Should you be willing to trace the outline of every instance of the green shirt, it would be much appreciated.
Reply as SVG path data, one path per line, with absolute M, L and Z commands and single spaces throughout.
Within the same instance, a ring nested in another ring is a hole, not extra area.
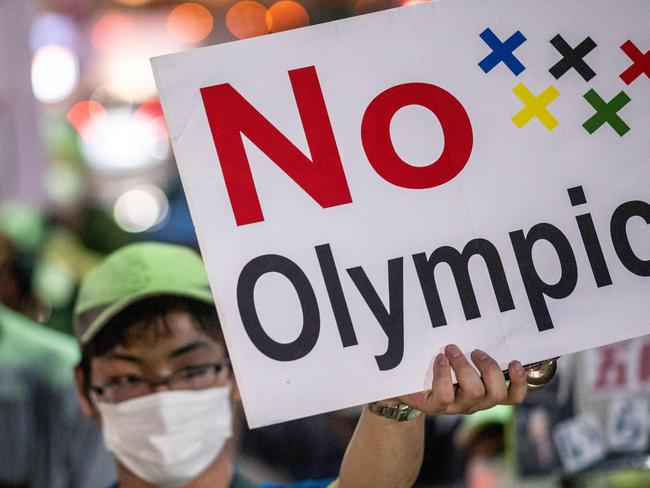
M 37 324 L 28 318 L 0 304 L 0 367 L 23 368 L 38 371 L 42 374 L 42 378 L 54 386 L 72 382 L 73 377 L 73 369 L 79 360 L 79 351 L 75 341 L 72 337 Z
M 114 464 L 103 445 L 98 425 L 83 416 L 79 408 L 73 386 L 73 367 L 78 361 L 79 355 L 74 339 L 62 333 L 48 329 L 1 305 L 0 306 L 0 486 L 16 486 L 30 488 L 96 488 L 108 484 L 115 476 Z

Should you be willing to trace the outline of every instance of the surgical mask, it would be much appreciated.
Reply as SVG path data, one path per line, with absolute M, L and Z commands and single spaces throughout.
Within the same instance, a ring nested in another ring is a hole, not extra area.
M 114 454 L 122 465 L 143 480 L 161 487 L 177 487 L 188 483 L 206 469 L 222 450 L 226 442 L 232 435 L 232 412 L 230 400 L 230 386 L 200 390 L 184 390 L 160 392 L 113 404 L 99 402 L 97 406 L 102 416 L 102 431 L 107 448 Z

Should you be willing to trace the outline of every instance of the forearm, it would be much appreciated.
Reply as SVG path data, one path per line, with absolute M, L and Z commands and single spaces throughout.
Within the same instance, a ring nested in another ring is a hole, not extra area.
M 341 467 L 338 488 L 394 488 L 411 487 L 418 475 L 422 461 L 424 445 L 424 415 L 406 422 L 398 422 L 378 416 L 368 411 L 366 406 L 363 411 L 353 436 L 349 444 Z

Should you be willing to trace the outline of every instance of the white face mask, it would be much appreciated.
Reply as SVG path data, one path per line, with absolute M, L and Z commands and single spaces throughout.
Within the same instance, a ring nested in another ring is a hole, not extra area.
M 209 466 L 222 450 L 226 441 L 232 434 L 232 413 L 230 401 L 230 386 L 200 390 L 164 391 L 114 404 L 99 402 L 97 406 L 102 416 L 102 429 L 106 446 L 126 468 L 142 479 L 158 486 L 167 487 L 182 486 L 196 477 Z

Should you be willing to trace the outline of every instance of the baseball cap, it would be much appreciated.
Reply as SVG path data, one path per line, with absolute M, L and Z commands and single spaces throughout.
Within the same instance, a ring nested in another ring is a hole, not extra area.
M 142 299 L 157 296 L 175 296 L 191 298 L 209 304 L 214 302 L 209 286 L 207 275 L 200 256 L 192 249 L 177 245 L 152 242 L 143 242 L 128 245 L 112 253 L 86 274 L 82 280 L 74 311 L 75 323 L 75 334 L 81 345 L 86 344 L 114 317 L 128 306 Z

